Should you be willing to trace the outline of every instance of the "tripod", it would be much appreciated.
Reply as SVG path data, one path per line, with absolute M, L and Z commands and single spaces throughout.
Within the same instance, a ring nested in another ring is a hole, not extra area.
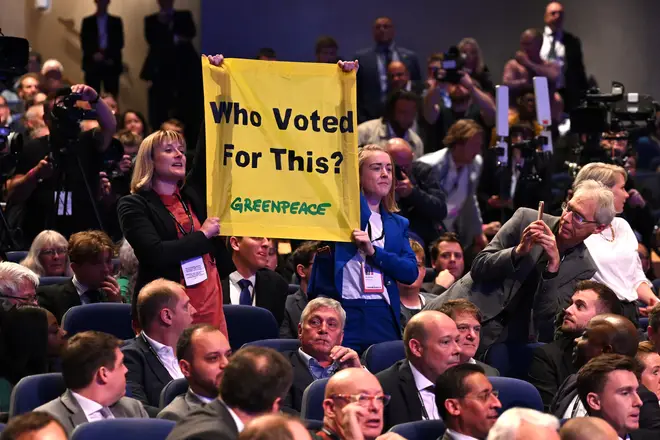
M 0 209 L 0 256 L 5 257 L 7 252 L 11 251 L 18 250 L 18 245 L 14 233 L 11 228 L 2 209 Z M 7 179 L 5 175 L 0 175 L 0 188 L 4 187 Z

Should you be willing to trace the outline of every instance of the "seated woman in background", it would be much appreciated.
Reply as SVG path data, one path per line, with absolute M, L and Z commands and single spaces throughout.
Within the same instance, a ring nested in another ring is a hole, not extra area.
M 125 303 L 130 304 L 132 300 L 136 279 L 137 272 L 139 263 L 133 249 L 130 244 L 126 239 L 123 239 L 119 250 L 119 260 L 120 264 L 118 273 L 116 279 L 120 287 L 120 292 Z
M 68 243 L 64 236 L 57 232 L 52 230 L 44 230 L 36 236 L 32 243 L 28 254 L 21 264 L 36 273 L 39 277 L 52 276 L 72 276 L 69 258 L 67 253 L 68 247 Z

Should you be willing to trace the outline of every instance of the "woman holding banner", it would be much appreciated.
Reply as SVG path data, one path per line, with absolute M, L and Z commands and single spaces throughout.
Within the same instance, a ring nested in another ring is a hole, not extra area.
M 401 339 L 400 322 L 400 301 L 397 283 L 412 284 L 418 276 L 417 261 L 408 241 L 408 220 L 396 214 L 398 210 L 395 199 L 395 181 L 391 156 L 384 148 L 376 145 L 366 145 L 358 153 L 361 194 L 361 229 L 353 231 L 351 243 L 331 243 L 319 246 L 314 262 L 308 289 L 309 300 L 319 296 L 330 297 L 340 301 L 347 315 L 344 333 L 343 345 L 361 353 L 372 344 L 393 340 Z

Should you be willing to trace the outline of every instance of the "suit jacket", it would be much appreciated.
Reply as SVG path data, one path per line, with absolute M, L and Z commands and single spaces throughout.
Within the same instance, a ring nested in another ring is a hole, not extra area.
M 159 411 L 159 400 L 162 389 L 173 379 L 158 358 L 146 340 L 140 335 L 126 343 L 121 349 L 124 356 L 124 363 L 128 370 L 126 377 L 127 384 L 132 397 L 142 402 L 146 409 L 155 417 Z
M 353 59 L 359 60 L 360 68 L 357 73 L 357 93 L 358 123 L 378 118 L 382 116 L 383 108 L 383 103 L 381 100 L 381 95 L 380 76 L 378 62 L 378 51 L 376 47 L 372 47 L 358 52 Z M 413 51 L 393 45 L 392 52 L 396 52 L 401 62 L 405 64 L 408 69 L 411 81 L 417 81 L 421 80 L 421 72 L 417 55 Z
M 403 423 L 422 420 L 422 407 L 419 394 L 417 389 L 409 362 L 406 360 L 400 360 L 389 368 L 381 372 L 376 375 L 383 389 L 383 392 L 391 396 L 390 402 L 384 409 L 384 432 L 388 431 L 392 426 Z
M 389 295 L 391 308 L 396 329 L 400 329 L 400 298 L 396 281 L 406 284 L 413 284 L 418 274 L 416 257 L 410 246 L 408 236 L 408 220 L 396 214 L 389 213 L 381 208 L 381 215 L 385 237 L 385 245 L 384 249 L 376 247 L 376 252 L 371 258 L 382 271 L 385 285 Z M 351 242 L 338 242 L 320 246 L 315 258 L 308 288 L 308 300 L 318 297 L 330 297 L 342 303 L 343 269 L 347 262 L 351 260 L 357 252 L 357 247 Z M 361 230 L 366 230 L 371 212 L 365 197 L 360 195 L 361 204 L 360 208 Z
M 533 357 L 530 364 L 528 381 L 536 387 L 540 394 L 546 411 L 549 411 L 551 403 L 559 388 L 568 376 L 577 372 L 572 362 L 572 357 L 573 349 L 575 345 L 573 340 L 569 337 L 561 337 L 561 338 L 536 348 L 533 353 Z
M 273 314 L 279 326 L 283 323 L 284 315 L 285 305 L 288 294 L 288 284 L 282 276 L 273 271 L 267 269 L 263 269 L 256 272 L 255 285 L 252 292 L 255 296 L 255 305 L 268 310 Z M 223 300 L 224 304 L 231 304 L 230 291 L 230 285 L 229 277 L 222 278 Z
M 482 234 L 482 220 L 476 194 L 483 163 L 482 157 L 478 154 L 468 168 L 469 184 L 466 198 L 454 224 L 460 237 L 463 247 L 467 248 L 472 246 L 474 238 Z M 424 155 L 416 161 L 415 170 L 415 175 L 421 177 L 425 183 L 426 191 L 438 191 L 448 197 L 443 185 L 450 168 L 450 150 L 446 148 Z
M 72 279 L 62 284 L 58 284 L 39 287 L 36 292 L 39 305 L 52 313 L 60 324 L 64 315 L 70 308 L 83 304 L 80 297 L 72 281 Z
M 657 396 L 643 385 L 640 385 L 637 391 L 642 403 L 640 410 L 639 425 L 640 430 L 644 430 L 649 429 L 656 430 L 660 429 L 660 408 Z M 577 374 L 570 374 L 559 389 L 555 398 L 551 403 L 550 412 L 561 419 L 572 401 L 578 393 L 577 388 Z
M 236 440 L 238 437 L 238 432 L 236 424 L 224 403 L 218 399 L 210 403 L 192 410 L 187 416 L 179 421 L 169 435 L 166 440 Z
M 305 390 L 314 380 L 314 379 L 309 370 L 308 365 L 297 350 L 284 352 L 283 354 L 290 362 L 293 369 L 293 382 L 283 403 L 283 407 L 289 408 L 298 413 L 301 411 L 302 405 L 302 397 Z
M 302 312 L 307 304 L 307 296 L 299 289 L 292 295 L 288 295 L 285 302 L 284 317 L 280 329 L 279 337 L 283 339 L 297 339 L 298 329 L 298 325 L 300 321 Z
M 34 410 L 48 413 L 55 417 L 62 425 L 69 436 L 70 436 L 75 427 L 88 422 L 85 414 L 70 390 L 68 388 L 61 396 L 39 407 Z M 123 397 L 109 408 L 115 418 L 148 418 L 149 416 L 139 401 L 128 397 Z
M 453 435 L 451 435 L 445 428 L 445 431 L 443 435 L 440 440 L 459 440 Z M 465 435 L 467 434 L 463 434 L 462 440 L 464 440 L 468 439 L 472 440 L 472 439 L 476 440 L 478 439 Z
M 169 404 L 158 413 L 157 418 L 171 420 L 177 422 L 183 419 L 192 410 L 204 405 L 204 403 L 189 389 L 185 394 L 178 396 Z
M 358 145 L 363 146 L 369 144 L 375 144 L 384 146 L 387 141 L 393 137 L 397 137 L 390 134 L 387 122 L 382 118 L 377 118 L 360 123 L 358 127 Z M 424 146 L 422 141 L 418 134 L 411 129 L 407 129 L 406 136 L 407 140 L 416 156 L 414 157 L 421 157 L 424 153 Z
M 107 46 L 103 53 L 106 61 L 111 61 L 111 64 L 104 63 L 100 64 L 93 60 L 93 55 L 101 50 L 99 46 L 99 40 L 97 20 L 96 15 L 92 15 L 83 19 L 80 36 L 82 51 L 82 69 L 89 73 L 93 71 L 100 73 L 102 71 L 118 75 L 123 71 L 122 58 L 122 50 L 124 46 L 124 39 L 123 26 L 121 18 L 116 16 L 108 15 L 106 27 L 107 35 Z
M 505 223 L 487 247 L 476 256 L 470 272 L 449 288 L 444 294 L 427 304 L 426 309 L 435 309 L 450 299 L 465 298 L 477 306 L 483 314 L 480 352 L 499 340 L 505 341 L 516 338 L 521 338 L 528 342 L 526 331 L 501 335 L 510 323 L 515 321 L 523 328 L 529 328 L 529 319 L 530 311 L 514 308 L 508 304 L 521 300 L 528 299 L 532 302 L 533 320 L 536 328 L 542 327 L 547 333 L 548 328 L 552 339 L 555 317 L 569 302 L 577 282 L 591 278 L 596 271 L 596 266 L 584 244 L 579 244 L 566 254 L 556 276 L 545 280 L 537 267 L 538 260 L 542 257 L 543 251 L 540 246 L 534 246 L 529 254 L 519 258 L 515 263 L 512 258 L 513 249 L 519 244 L 523 229 L 537 219 L 537 211 L 520 207 L 509 221 Z M 554 231 L 558 225 L 559 217 L 544 215 L 543 220 Z M 520 292 L 523 284 L 536 286 L 534 290 L 529 292 Z
M 580 39 L 571 33 L 564 31 L 562 41 L 565 47 L 564 80 L 564 89 L 559 92 L 563 95 L 566 110 L 569 111 L 577 106 L 581 97 L 588 88 L 588 84 L 583 60 L 583 56 Z
M 500 376 L 500 374 L 499 370 L 494 367 L 482 362 L 478 360 L 475 360 L 475 363 L 484 369 L 485 375 L 489 377 L 495 377 Z

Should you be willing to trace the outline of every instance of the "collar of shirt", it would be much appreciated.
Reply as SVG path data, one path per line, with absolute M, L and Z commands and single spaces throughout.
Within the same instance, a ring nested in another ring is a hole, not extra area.
M 553 34 L 555 39 L 561 41 L 563 36 L 563 31 L 559 30 L 554 33 L 553 32 L 548 26 L 544 26 L 544 36 L 549 37 L 553 37 Z
M 81 296 L 86 292 L 89 290 L 88 286 L 81 284 L 75 275 L 74 275 L 72 279 L 72 282 L 78 293 L 80 297 Z
M 317 360 L 303 351 L 302 348 L 299 348 L 299 353 L 305 362 L 313 377 L 314 375 L 311 368 L 312 363 L 316 363 L 319 367 L 324 369 L 330 375 L 334 374 L 339 366 L 335 362 L 326 368 L 321 366 L 320 365 Z M 317 379 L 316 377 L 313 378 Z
M 103 406 L 97 402 L 87 398 L 77 393 L 72 392 L 72 394 L 80 406 L 84 413 L 87 419 L 89 420 L 91 415 L 94 414 L 103 409 Z
M 470 358 L 467 362 L 467 363 L 472 364 L 476 364 L 476 360 L 474 358 Z
M 226 409 L 227 409 L 235 423 L 239 434 L 243 431 L 245 426 L 244 424 L 238 416 L 229 406 L 225 404 Z
M 457 432 L 450 429 L 446 429 L 446 433 L 454 440 L 477 440 L 476 438 L 463 434 Z
M 172 347 L 167 346 L 151 338 L 143 331 L 142 330 L 142 334 L 147 341 L 153 348 L 159 356 L 165 354 L 165 355 L 170 354 L 174 354 Z
M 203 396 L 199 395 L 199 394 L 194 392 L 193 390 L 189 388 L 190 392 L 199 399 L 202 403 L 207 404 L 216 399 L 214 398 L 210 398 Z
M 389 123 L 386 123 L 387 131 L 387 135 L 386 139 L 390 139 L 398 137 L 394 131 Z M 410 129 L 408 129 L 404 134 L 403 139 L 407 141 L 409 141 L 409 133 Z
M 232 283 L 239 288 L 239 291 L 241 289 L 239 284 L 237 283 L 241 280 L 245 278 L 241 275 L 240 275 L 238 271 L 234 271 L 229 275 L 229 279 L 231 283 Z M 252 288 L 254 288 L 256 281 L 256 274 L 255 274 L 250 277 L 245 279 L 249 280 L 251 283 Z
M 413 376 L 417 390 L 420 391 L 427 389 L 429 387 L 436 385 L 423 375 L 413 364 L 409 362 L 409 363 Z

